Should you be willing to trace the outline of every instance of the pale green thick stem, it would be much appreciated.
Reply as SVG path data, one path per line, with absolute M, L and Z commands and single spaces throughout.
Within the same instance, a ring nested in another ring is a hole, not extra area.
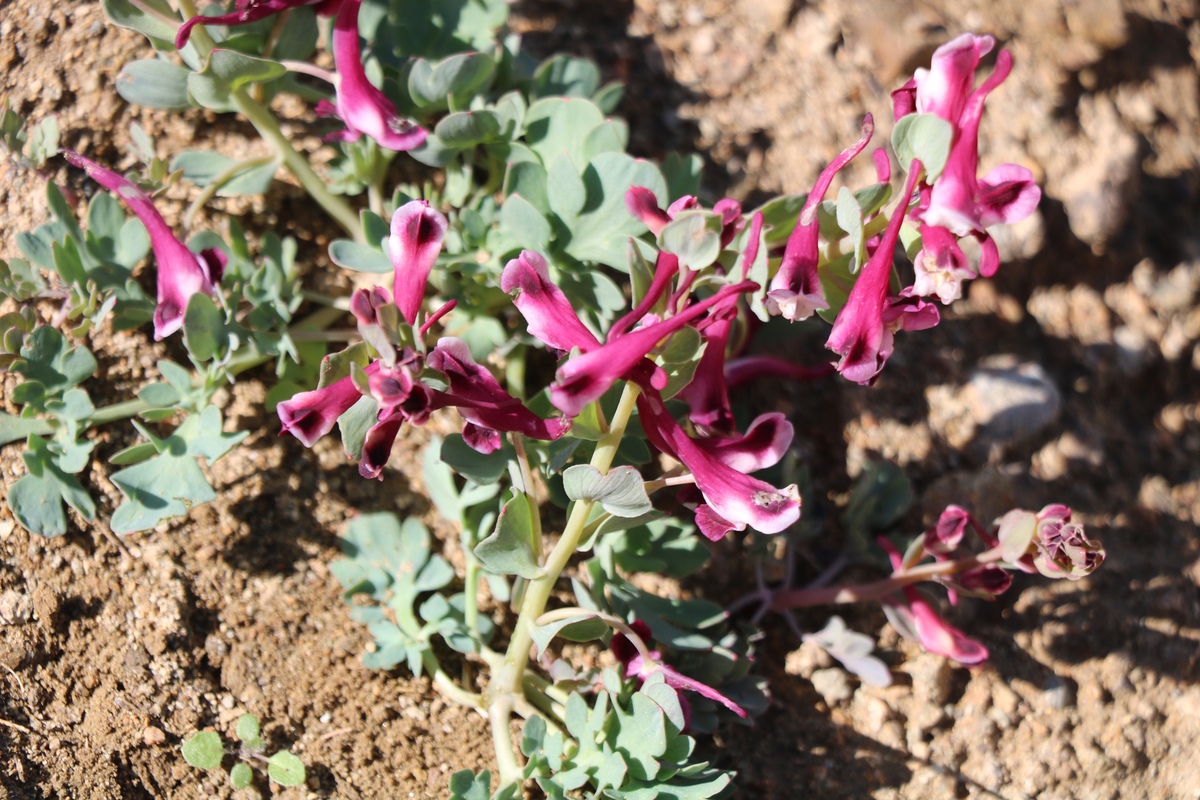
M 288 170 L 314 200 L 325 209 L 356 242 L 363 243 L 363 235 L 358 214 L 344 199 L 332 193 L 312 168 L 305 156 L 295 149 L 290 140 L 283 134 L 278 122 L 270 111 L 250 97 L 245 91 L 238 89 L 230 93 L 238 109 L 256 129 L 261 136 L 272 145 Z M 207 60 L 215 46 L 214 41 L 201 24 L 192 30 L 192 39 L 201 58 Z M 196 15 L 197 11 L 193 0 L 179 0 L 180 10 L 186 19 Z
M 578 500 L 573 503 L 563 534 L 546 558 L 541 576 L 529 583 L 503 664 L 488 689 L 489 714 L 502 784 L 518 782 L 524 778 L 508 732 L 514 697 L 522 691 L 526 667 L 532 642 L 532 631 L 536 621 L 543 613 L 559 577 L 580 542 L 594 502 Z M 599 441 L 589 464 L 604 474 L 608 473 L 636 405 L 639 390 L 636 384 L 627 382 L 609 429 Z

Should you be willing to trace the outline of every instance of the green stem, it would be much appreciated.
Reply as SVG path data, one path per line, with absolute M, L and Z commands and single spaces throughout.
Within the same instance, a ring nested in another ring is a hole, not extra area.
M 235 163 L 218 175 L 209 183 L 189 206 L 184 215 L 183 224 L 186 229 L 190 229 L 196 213 L 228 182 L 241 172 L 261 166 L 276 160 L 277 156 L 269 155 L 249 159 Z
M 503 664 L 488 689 L 490 718 L 502 785 L 520 782 L 523 777 L 508 732 L 508 721 L 512 712 L 514 696 L 522 691 L 526 667 L 532 642 L 532 631 L 537 619 L 542 615 L 559 577 L 580 541 L 595 502 L 578 500 L 573 504 L 563 533 L 546 559 L 542 575 L 529 583 Z M 636 384 L 629 382 L 625 386 L 609 429 L 599 441 L 589 464 L 604 474 L 608 472 L 635 408 L 639 390 Z
M 365 243 L 357 212 L 342 198 L 332 193 L 312 168 L 306 157 L 297 150 L 283 133 L 276 118 L 264 106 L 252 99 L 246 91 L 238 89 L 232 92 L 231 96 L 239 112 L 243 114 L 265 140 L 272 145 L 288 170 L 299 182 L 308 194 L 332 216 L 356 242 Z M 203 25 L 197 25 L 193 30 L 191 38 L 202 60 L 206 61 L 215 47 L 215 43 Z M 180 11 L 186 19 L 197 15 L 194 0 L 179 0 Z

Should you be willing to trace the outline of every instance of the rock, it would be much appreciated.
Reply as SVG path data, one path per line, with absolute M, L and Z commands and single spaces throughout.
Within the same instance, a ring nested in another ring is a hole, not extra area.
M 830 707 L 847 700 L 853 695 L 853 689 L 845 671 L 839 668 L 817 669 L 812 675 L 810 679 L 815 689 Z
M 974 413 L 975 422 L 980 428 L 977 435 L 999 444 L 1007 444 L 1030 439 L 1049 425 L 1057 418 L 1061 405 L 1061 394 L 1040 365 L 1032 363 L 1019 363 L 1012 356 L 998 356 L 986 360 L 972 375 L 966 388 Z
M 1043 684 L 1042 701 L 1046 707 L 1056 710 L 1063 710 L 1075 704 L 1075 690 L 1071 683 L 1055 674 L 1050 674 Z
M 11 589 L 0 595 L 0 625 L 12 625 L 23 624 L 29 621 L 33 614 L 33 603 L 27 594 Z
M 1116 364 L 1118 371 L 1127 377 L 1133 377 L 1145 371 L 1154 361 L 1156 348 L 1154 343 L 1145 336 L 1139 329 L 1126 325 L 1122 325 L 1113 330 L 1113 336 L 1116 352 Z
M 155 746 L 163 744 L 166 740 L 166 734 L 160 728 L 150 725 L 142 730 L 142 738 L 144 743 L 149 746 Z
M 1029 441 L 1053 422 L 1061 411 L 1061 394 L 1039 364 L 1018 362 L 1013 356 L 998 356 L 984 360 L 961 389 L 944 386 L 932 387 L 925 392 L 930 410 L 930 428 L 956 449 L 973 451 L 979 457 L 990 455 L 994 449 Z

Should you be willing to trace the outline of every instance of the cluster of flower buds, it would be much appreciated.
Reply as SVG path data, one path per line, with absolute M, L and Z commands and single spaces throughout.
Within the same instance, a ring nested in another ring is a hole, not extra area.
M 893 578 L 901 588 L 883 599 L 884 608 L 897 631 L 919 642 L 925 649 L 968 665 L 982 663 L 988 654 L 985 646 L 947 623 L 907 578 L 917 564 L 928 556 L 948 570 L 930 575 L 947 588 L 951 604 L 956 604 L 959 593 L 992 600 L 1012 586 L 1011 569 L 1040 573 L 1046 577 L 1078 580 L 1096 570 L 1103 562 L 1106 554 L 1101 543 L 1089 539 L 1082 525 L 1071 522 L 1071 509 L 1062 505 L 1050 505 L 1037 512 L 1015 509 L 998 519 L 992 531 L 986 530 L 971 514 L 956 505 L 947 507 L 935 525 L 914 541 L 903 557 L 885 538 L 879 541 L 891 560 L 894 572 Z M 974 530 L 987 550 L 975 556 L 959 554 L 968 526 Z

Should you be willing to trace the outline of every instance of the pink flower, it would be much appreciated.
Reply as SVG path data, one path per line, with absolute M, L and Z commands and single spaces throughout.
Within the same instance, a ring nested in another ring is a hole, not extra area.
M 547 263 L 541 255 L 533 251 L 523 250 L 519 257 L 508 262 L 501 276 L 501 289 L 508 293 L 516 292 L 514 303 L 526 320 L 529 333 L 556 350 L 568 352 L 574 348 L 587 352 L 600 346 L 596 338 L 579 319 L 564 293 L 550 281 Z
M 719 703 L 743 719 L 748 716 L 747 712 L 733 701 L 715 689 L 697 680 L 687 677 L 662 661 L 662 654 L 658 651 L 649 651 L 649 662 L 624 633 L 616 632 L 609 643 L 613 653 L 624 666 L 625 676 L 643 681 L 657 671 L 662 671 L 665 684 L 677 690 L 691 691 Z M 649 646 L 651 634 L 650 627 L 640 620 L 631 623 L 632 630 Z M 685 702 L 681 696 L 681 703 L 684 707 L 685 715 L 689 712 Z
M 390 457 L 394 443 L 403 424 L 407 419 L 403 411 L 399 408 L 383 412 L 377 419 L 376 424 L 369 428 L 365 437 L 359 464 L 359 471 L 361 476 L 368 479 L 382 479 L 382 471 Z
M 346 130 L 340 137 L 347 141 L 355 141 L 365 133 L 384 148 L 396 151 L 407 151 L 422 145 L 428 133 L 412 120 L 400 117 L 394 104 L 368 80 L 363 66 L 359 40 L 358 17 L 362 0 L 343 0 L 335 22 L 333 37 L 333 54 L 337 72 L 335 113 L 346 125 Z
M 691 380 L 678 394 L 689 406 L 689 419 L 698 426 L 711 430 L 725 432 L 733 429 L 734 423 L 725 372 L 728 344 L 737 313 L 738 297 L 734 295 L 729 297 L 723 304 L 714 308 L 712 313 L 702 326 L 697 326 L 702 334 L 705 348 Z M 761 212 L 756 212 L 752 218 L 748 242 L 742 258 L 742 277 L 744 281 L 757 257 L 764 220 Z
M 806 199 L 795 228 L 789 237 L 779 270 L 771 281 L 764 303 L 771 314 L 782 316 L 790 321 L 800 321 L 808 318 L 817 311 L 829 308 L 818 273 L 819 255 L 818 243 L 819 228 L 817 211 L 835 175 L 864 149 L 873 135 L 873 118 L 869 113 L 863 121 L 861 138 L 852 146 L 843 152 L 821 172 L 813 189 Z
M 962 281 L 974 279 L 976 274 L 958 243 L 957 237 L 945 228 L 921 225 L 922 249 L 914 259 L 915 279 L 912 289 L 913 294 L 921 296 L 936 295 L 943 304 L 948 304 L 962 297 Z
M 615 381 L 632 373 L 659 343 L 729 297 L 757 289 L 758 285 L 751 281 L 724 287 L 707 299 L 693 304 L 680 313 L 659 322 L 650 324 L 609 341 L 605 345 L 569 360 L 558 369 L 555 382 L 551 387 L 551 402 L 570 417 L 577 416 L 587 404 L 601 397 Z M 656 389 L 662 389 L 666 384 L 667 376 L 661 368 L 653 367 L 649 384 Z
M 842 356 L 836 370 L 849 379 L 864 385 L 873 382 L 891 353 L 894 331 L 901 329 L 917 329 L 906 325 L 927 325 L 937 308 L 924 303 L 914 309 L 922 313 L 919 318 L 909 318 L 907 306 L 898 308 L 896 304 L 888 301 L 889 284 L 897 241 L 919 170 L 919 162 L 913 162 L 901 200 L 880 242 L 859 275 L 845 305 L 836 318 L 826 346 Z M 885 313 L 890 317 L 885 325 Z
M 747 474 L 771 467 L 778 463 L 786 453 L 794 437 L 794 428 L 782 413 L 772 412 L 758 416 L 743 435 L 715 436 L 693 439 L 694 443 L 732 469 Z
M 636 217 L 656 236 L 672 221 L 683 212 L 701 208 L 699 202 L 694 196 L 686 195 L 673 202 L 664 213 L 654 193 L 645 187 L 633 186 L 626 193 L 626 207 L 630 214 Z M 745 222 L 741 216 L 742 208 L 739 202 L 730 198 L 726 198 L 717 202 L 713 208 L 713 212 L 720 217 L 722 222 L 721 247 L 726 247 L 744 226 Z
M 763 533 L 778 533 L 796 522 L 800 517 L 801 502 L 794 484 L 781 490 L 731 467 L 719 456 L 692 440 L 667 411 L 658 393 L 647 388 L 638 399 L 640 420 L 650 442 L 661 451 L 677 459 L 689 470 L 705 501 L 696 511 L 697 524 L 709 539 L 716 541 L 732 530 L 743 530 L 749 526 Z M 764 459 L 762 451 L 752 457 L 747 450 L 740 457 Z
M 1005 80 L 1012 67 L 1011 53 L 999 52 L 994 72 L 976 89 L 972 90 L 980 59 L 993 48 L 993 37 L 965 34 L 941 47 L 935 52 L 930 70 L 918 70 L 910 82 L 893 94 L 897 118 L 912 112 L 934 114 L 950 123 L 953 131 L 949 156 L 943 172 L 933 183 L 932 192 L 917 214 L 926 226 L 945 229 L 956 236 L 976 235 L 985 249 L 979 272 L 986 277 L 994 273 L 998 263 L 995 245 L 986 234 L 986 228 L 992 224 L 1017 222 L 1029 216 L 1037 207 L 1041 194 L 1029 169 L 1013 164 L 1000 165 L 981 179 L 977 177 L 979 127 L 987 95 Z
M 318 439 L 332 431 L 339 417 L 351 408 L 362 396 L 349 375 L 322 388 L 297 394 L 277 406 L 277 412 L 282 424 L 281 434 L 288 433 L 300 440 L 307 447 L 312 447 Z M 373 375 L 379 368 L 377 362 L 366 368 L 368 375 Z
M 448 220 L 424 200 L 414 200 L 397 209 L 391 220 L 391 235 L 388 240 L 388 252 L 395 270 L 395 300 L 407 322 L 414 325 L 422 304 L 429 276 L 440 252 L 448 226 Z M 361 0 L 347 0 L 355 4 Z
M 63 149 L 62 153 L 70 163 L 86 170 L 88 176 L 113 192 L 126 203 L 147 229 L 157 267 L 157 304 L 153 319 L 156 340 L 161 340 L 182 328 L 185 309 L 191 296 L 197 293 L 214 294 L 224 268 L 225 256 L 219 250 L 208 249 L 196 254 L 175 236 L 146 193 L 118 173 L 104 168 L 74 151 Z
M 317 6 L 316 12 L 323 16 L 332 16 L 337 13 L 342 0 L 237 0 L 234 11 L 223 15 L 211 16 L 198 15 L 190 18 L 181 25 L 175 38 L 175 46 L 178 51 L 186 46 L 194 26 L 198 24 L 232 26 L 245 25 L 293 8 L 304 6 Z
M 983 644 L 967 636 L 961 631 L 946 623 L 916 589 L 910 586 L 904 589 L 907 606 L 895 606 L 894 610 L 898 611 L 911 622 L 922 647 L 929 652 L 944 656 L 967 666 L 982 664 L 988 657 L 988 650 Z
M 445 375 L 450 385 L 440 404 L 457 407 L 465 420 L 475 426 L 469 438 L 463 433 L 468 443 L 486 447 L 497 441 L 484 430 L 522 433 L 528 437 L 546 441 L 558 440 L 570 427 L 570 420 L 561 418 L 546 420 L 539 417 L 503 389 L 489 371 L 474 361 L 464 341 L 451 337 L 441 338 L 426 360 L 427 365 Z

